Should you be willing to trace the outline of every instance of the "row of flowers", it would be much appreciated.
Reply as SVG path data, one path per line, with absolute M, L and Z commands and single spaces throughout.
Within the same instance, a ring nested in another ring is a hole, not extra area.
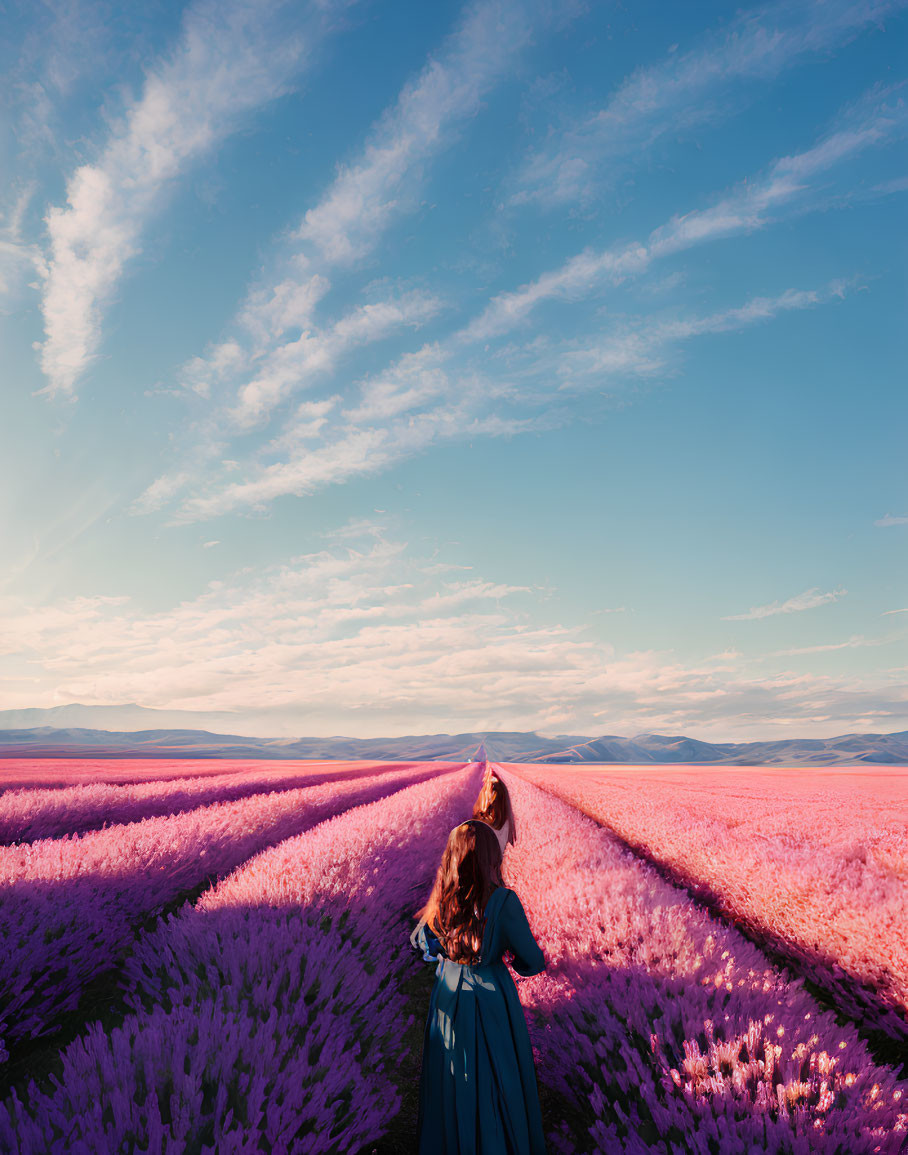
M 107 825 L 132 823 L 154 817 L 175 814 L 218 802 L 237 801 L 254 795 L 315 785 L 329 781 L 339 781 L 382 771 L 383 765 L 346 764 L 246 763 L 239 769 L 220 774 L 186 775 L 167 780 L 142 781 L 126 784 L 101 782 L 56 788 L 27 788 L 8 790 L 0 795 L 0 844 L 33 841 L 100 829 Z
M 720 779 L 701 771 L 695 778 L 677 770 L 668 775 L 641 770 L 634 786 L 625 772 L 539 769 L 521 770 L 521 774 L 612 829 L 649 858 L 682 876 L 691 890 L 793 962 L 832 995 L 837 1006 L 855 1020 L 908 1047 L 908 834 L 897 796 L 886 791 L 878 773 L 864 786 L 861 775 L 838 772 L 725 771 Z
M 62 1015 L 76 1008 L 86 984 L 116 964 L 135 940 L 136 927 L 185 894 L 228 873 L 251 856 L 309 828 L 344 809 L 374 800 L 406 784 L 439 774 L 437 767 L 424 765 L 205 806 L 192 811 L 53 840 L 0 848 L 0 1021 L 6 1020 L 6 1048 L 18 1041 L 54 1032 Z
M 0 1147 L 31 1155 L 57 1149 L 80 1153 L 139 1149 L 161 1155 L 192 1150 L 207 1155 L 247 1152 L 348 1153 L 381 1136 L 401 1105 L 394 1078 L 403 1035 L 410 1018 L 400 979 L 407 966 L 409 915 L 425 894 L 450 828 L 468 815 L 482 779 L 477 765 L 407 787 L 381 800 L 348 811 L 251 859 L 197 903 L 166 919 L 140 941 L 125 968 L 124 984 L 133 1013 L 109 1035 L 97 1024 L 63 1053 L 61 1074 L 51 1091 L 32 1086 L 23 1102 L 15 1094 L 0 1106 Z
M 521 983 L 521 996 L 530 1012 L 541 1077 L 560 1093 L 575 1119 L 585 1119 L 583 1134 L 565 1128 L 551 1138 L 555 1150 L 708 1155 L 749 1155 L 753 1152 L 897 1155 L 905 1149 L 908 1087 L 889 1068 L 875 1065 L 856 1031 L 820 1009 L 801 983 L 771 966 L 761 952 L 733 928 L 714 918 L 621 846 L 618 840 L 567 803 L 503 770 L 511 794 L 520 838 L 505 854 L 505 877 L 523 898 L 532 927 L 550 962 L 547 973 Z

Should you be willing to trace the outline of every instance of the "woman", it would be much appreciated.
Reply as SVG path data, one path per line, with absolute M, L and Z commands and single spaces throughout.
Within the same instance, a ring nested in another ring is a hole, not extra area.
M 425 956 L 438 962 L 425 1032 L 419 1106 L 418 1145 L 419 1155 L 544 1155 L 545 1144 L 531 1043 L 515 985 L 502 956 L 507 951 L 513 954 L 512 967 L 520 975 L 536 975 L 545 969 L 545 960 L 530 930 L 520 898 L 501 883 L 501 847 L 489 824 L 472 818 L 450 833 L 418 938 Z
M 516 843 L 516 825 L 508 791 L 504 782 L 489 769 L 486 773 L 480 793 L 474 806 L 473 817 L 486 822 L 493 828 L 499 841 L 503 855 L 507 845 Z
M 483 779 L 483 784 L 473 809 L 473 817 L 489 824 L 499 841 L 502 857 L 507 846 L 516 842 L 516 824 L 506 784 L 488 768 Z M 415 949 L 419 949 L 419 934 L 426 920 L 422 917 L 410 936 L 410 942 Z

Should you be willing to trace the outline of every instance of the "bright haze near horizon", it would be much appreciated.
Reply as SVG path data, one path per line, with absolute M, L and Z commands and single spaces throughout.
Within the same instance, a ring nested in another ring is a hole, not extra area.
M 367 2 L 13 3 L 4 7 L 0 120 L 0 469 L 0 709 L 118 703 L 236 717 L 232 732 L 358 736 L 492 730 L 586 734 L 687 733 L 718 742 L 908 728 L 908 508 L 904 323 L 908 2 L 833 0 L 737 8 L 721 3 Z

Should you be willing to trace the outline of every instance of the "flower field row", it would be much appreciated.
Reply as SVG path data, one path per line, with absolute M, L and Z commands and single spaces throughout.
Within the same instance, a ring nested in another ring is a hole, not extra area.
M 834 996 L 837 1005 L 851 1017 L 908 1045 L 908 798 L 904 791 L 905 776 L 883 771 L 850 772 L 702 771 L 628 771 L 520 768 L 522 777 L 556 794 L 611 829 L 650 858 L 681 875 L 695 895 L 708 898 L 719 910 L 795 961 Z
M 532 927 L 549 960 L 548 972 L 520 983 L 521 998 L 531 1012 L 542 1080 L 551 1083 L 587 1121 L 584 1136 L 563 1131 L 552 1138 L 555 1150 L 668 1155 L 750 1155 L 754 1152 L 898 1155 L 908 1140 L 907 1085 L 873 1062 L 855 1030 L 819 1008 L 800 983 L 772 967 L 760 951 L 734 929 L 718 921 L 623 848 L 617 840 L 570 805 L 499 767 L 511 791 L 520 838 L 505 856 L 506 881 L 522 896 Z
M 349 1153 L 380 1137 L 400 1105 L 393 1075 L 408 1012 L 399 982 L 408 953 L 408 918 L 428 887 L 450 828 L 468 815 L 482 778 L 475 764 L 458 773 L 441 775 L 340 815 L 253 858 L 193 906 L 186 906 L 142 938 L 123 972 L 133 1013 L 108 1035 L 97 1024 L 63 1053 L 61 1076 L 48 1091 L 31 1085 L 23 1101 L 14 1093 L 0 1108 L 0 1145 L 30 1155 L 58 1149 L 79 1153 L 139 1149 L 161 1155 L 192 1150 L 204 1155 L 258 1152 Z
M 263 849 L 307 829 L 346 808 L 369 802 L 411 783 L 440 773 L 433 765 L 423 766 L 209 805 L 196 810 L 71 837 L 0 848 L 0 1024 L 5 1020 L 7 1041 L 43 1035 L 56 1029 L 61 1015 L 77 1006 L 85 984 L 113 964 L 133 941 L 136 924 L 152 916 L 187 891 L 228 872 Z
M 279 790 L 286 790 L 378 773 L 386 768 L 380 763 L 365 767 L 361 764 L 252 763 L 228 773 L 125 784 L 98 783 L 59 788 L 9 790 L 0 796 L 0 844 L 57 837 L 70 833 L 99 829 L 106 825 L 130 823 L 157 816 L 174 814 L 217 802 L 231 801 Z M 436 763 L 437 769 L 452 768 L 454 763 Z
M 0 758 L 0 791 L 23 789 L 64 789 L 79 785 L 108 784 L 134 785 L 143 782 L 161 782 L 178 778 L 193 777 L 197 778 L 214 777 L 236 771 L 252 771 L 259 766 L 264 773 L 275 769 L 275 762 L 271 760 L 206 758 L 110 758 L 57 757 L 53 758 Z M 337 764 L 335 760 L 301 759 L 286 763 L 300 768 L 329 769 Z M 364 772 L 378 768 L 374 761 L 351 760 L 347 765 L 362 768 Z

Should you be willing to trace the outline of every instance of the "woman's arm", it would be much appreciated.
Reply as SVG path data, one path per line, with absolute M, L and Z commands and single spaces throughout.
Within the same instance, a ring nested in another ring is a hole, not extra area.
M 545 959 L 531 932 L 523 906 L 517 894 L 512 891 L 506 895 L 501 910 L 504 949 L 511 951 L 514 955 L 513 968 L 519 975 L 530 976 L 538 974 L 546 969 Z
M 419 933 L 422 927 L 426 925 L 426 921 L 425 918 L 421 918 L 414 929 L 410 936 L 410 942 L 414 949 L 420 949 L 418 939 Z
M 422 921 L 416 931 L 417 936 L 416 949 L 421 951 L 423 960 L 429 962 L 438 962 L 441 951 L 441 945 L 435 935 L 426 923 Z

